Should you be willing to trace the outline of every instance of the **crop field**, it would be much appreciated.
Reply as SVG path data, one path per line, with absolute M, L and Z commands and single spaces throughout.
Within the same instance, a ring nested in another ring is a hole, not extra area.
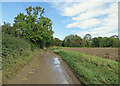
M 104 58 L 110 59 L 114 60 L 119 61 L 118 52 L 118 48 L 62 48 L 62 49 L 75 51 L 78 52 L 87 54 L 97 56 Z

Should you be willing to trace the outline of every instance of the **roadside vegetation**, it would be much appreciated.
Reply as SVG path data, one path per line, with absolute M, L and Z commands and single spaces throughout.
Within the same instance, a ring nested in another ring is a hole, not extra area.
M 2 33 L 3 36 L 1 37 L 3 38 L 2 41 L 2 79 L 3 83 L 5 83 L 9 80 L 13 78 L 19 70 L 29 63 L 35 56 L 36 58 L 36 54 L 39 54 L 36 52 L 43 52 L 44 50 L 45 49 L 41 49 L 37 47 L 37 45 L 33 48 L 32 44 L 33 45 L 32 43 L 22 38 L 17 37 L 13 37 L 9 34 Z
M 118 62 L 107 59 L 102 58 L 95 56 L 85 54 L 72 51 L 60 49 L 52 49 L 55 53 L 60 55 L 63 59 L 64 60 L 69 64 L 73 71 L 79 79 L 81 81 L 85 84 L 118 84 Z
M 35 55 L 33 54 L 36 54 L 36 50 L 40 52 L 42 52 L 41 49 L 43 50 L 47 47 L 51 46 L 51 41 L 53 38 L 52 23 L 50 19 L 46 17 L 43 16 L 44 12 L 45 9 L 40 7 L 33 7 L 29 6 L 31 7 L 26 8 L 26 14 L 20 13 L 14 18 L 14 22 L 13 25 L 9 25 L 11 24 L 9 23 L 4 22 L 4 25 L 1 26 L 2 38 L 2 75 L 3 83 L 7 81 L 5 80 L 11 79 L 17 72 L 19 70 L 31 61 Z

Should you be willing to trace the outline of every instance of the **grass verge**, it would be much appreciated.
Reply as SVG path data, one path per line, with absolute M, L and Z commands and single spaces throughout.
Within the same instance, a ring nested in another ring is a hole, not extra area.
M 29 56 L 25 56 L 23 59 L 21 56 L 15 58 L 11 56 L 10 58 L 6 59 L 3 58 L 2 61 L 3 65 L 2 63 L 2 75 L 3 83 L 10 79 L 14 76 L 15 76 L 16 72 L 23 67 L 24 67 L 24 65 L 28 64 L 32 59 L 33 58 L 33 54 L 31 52 Z
M 88 55 L 81 53 L 76 52 L 67 50 L 57 49 L 58 50 L 53 50 L 53 51 L 61 56 L 70 66 L 74 72 L 80 80 L 81 81 L 85 84 L 118 84 L 118 62 L 107 59 L 102 58 L 95 56 Z
M 39 49 L 34 45 L 28 41 L 22 38 L 16 37 L 14 37 L 9 34 L 3 33 L 2 36 L 2 77 L 3 83 L 5 83 L 14 76 L 15 76 L 16 72 L 19 70 L 31 61 L 34 56 L 34 55 L 36 51 L 36 50 L 41 52 L 42 50 Z

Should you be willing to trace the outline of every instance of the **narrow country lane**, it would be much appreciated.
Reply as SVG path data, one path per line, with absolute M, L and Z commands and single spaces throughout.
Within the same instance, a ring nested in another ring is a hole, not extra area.
M 35 60 L 29 68 L 30 69 L 26 70 L 26 73 L 22 74 L 23 73 L 19 74 L 18 75 L 16 78 L 9 82 L 11 84 L 80 84 L 79 80 L 78 80 L 72 72 L 70 68 L 69 69 L 68 65 L 61 59 L 62 58 L 54 54 L 49 50 L 48 50 L 44 52 L 42 56 L 42 58 L 37 57 L 39 58 Z M 17 78 L 19 79 L 16 79 Z

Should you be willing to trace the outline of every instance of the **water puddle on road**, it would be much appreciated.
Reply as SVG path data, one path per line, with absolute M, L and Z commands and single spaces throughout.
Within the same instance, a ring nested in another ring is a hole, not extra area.
M 57 56 L 56 57 L 55 59 L 54 57 L 54 61 L 55 67 L 60 67 L 60 63 Z
M 56 72 L 56 70 L 60 72 L 62 72 L 61 64 L 58 58 L 58 56 L 54 56 L 53 60 L 54 58 L 53 66 L 53 68 Z
M 52 63 L 52 68 L 54 72 L 56 79 L 56 81 L 60 84 L 68 84 L 68 81 L 66 79 L 65 70 L 61 64 L 58 58 L 58 56 L 56 56 L 52 55 L 53 62 Z

